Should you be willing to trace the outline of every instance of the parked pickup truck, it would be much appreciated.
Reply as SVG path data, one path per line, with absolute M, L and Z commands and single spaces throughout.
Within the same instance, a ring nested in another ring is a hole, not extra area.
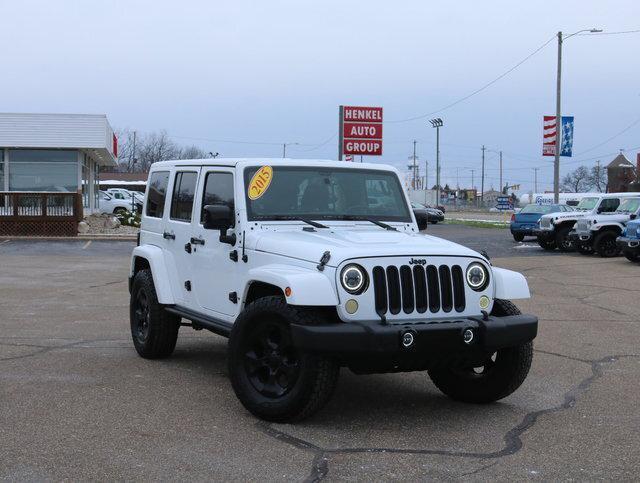
M 533 359 L 532 340 L 537 336 L 538 318 L 522 314 L 510 300 L 530 297 L 526 279 L 521 274 L 493 266 L 487 256 L 446 240 L 420 234 L 399 174 L 392 166 L 319 160 L 266 159 L 209 159 L 153 163 L 142 214 L 139 245 L 132 252 L 130 278 L 130 325 L 133 344 L 140 356 L 150 359 L 168 357 L 174 350 L 180 327 L 186 325 L 228 337 L 228 374 L 237 398 L 252 414 L 269 421 L 295 421 L 310 416 L 328 402 L 335 388 L 341 366 L 359 374 L 426 370 L 437 387 L 453 399 L 476 403 L 488 403 L 508 396 L 524 382 Z M 385 203 L 378 202 L 376 193 L 384 193 Z M 189 351 L 188 340 L 180 350 Z

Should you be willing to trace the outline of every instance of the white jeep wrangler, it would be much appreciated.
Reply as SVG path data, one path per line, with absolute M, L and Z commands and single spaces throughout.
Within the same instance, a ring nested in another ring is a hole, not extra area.
M 492 402 L 513 393 L 526 378 L 532 361 L 532 341 L 537 333 L 537 317 L 522 314 L 509 300 L 530 297 L 527 282 L 521 274 L 492 266 L 487 257 L 462 246 L 420 233 L 396 169 L 382 165 L 328 161 L 210 159 L 160 162 L 151 166 L 139 242 L 132 255 L 130 279 L 130 325 L 135 348 L 143 358 L 160 358 L 172 354 L 181 324 L 229 337 L 228 370 L 233 389 L 243 405 L 256 416 L 271 421 L 298 421 L 318 411 L 331 397 L 342 365 L 358 374 L 426 370 L 437 387 L 454 399 L 478 403 Z
M 576 249 L 575 243 L 576 239 L 572 231 L 577 221 L 584 218 L 604 213 L 612 213 L 616 210 L 624 198 L 633 196 L 637 197 L 638 193 L 611 193 L 598 196 L 591 196 L 583 197 L 572 212 L 561 212 L 546 214 L 540 218 L 538 227 L 534 232 L 541 247 L 546 250 L 553 250 L 557 248 L 561 251 L 568 252 Z M 593 253 L 587 245 L 576 247 L 584 253 Z
M 603 257 L 613 257 L 619 255 L 621 250 L 616 241 L 623 232 L 627 222 L 638 217 L 640 213 L 640 194 L 636 193 L 636 197 L 625 197 L 616 210 L 612 212 L 585 217 L 577 221 L 570 236 L 579 252 L 583 254 L 597 253 Z

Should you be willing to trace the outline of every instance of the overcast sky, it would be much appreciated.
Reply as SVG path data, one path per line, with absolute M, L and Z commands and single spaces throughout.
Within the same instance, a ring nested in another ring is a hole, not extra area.
M 632 0 L 542 2 L 538 1 L 334 1 L 158 1 L 12 1 L 0 2 L 2 67 L 0 71 L 0 112 L 106 113 L 114 127 L 136 129 L 141 133 L 166 129 L 176 142 L 197 145 L 225 156 L 281 156 L 283 142 L 301 144 L 287 148 L 292 157 L 337 158 L 337 138 L 319 146 L 337 133 L 338 104 L 383 106 L 386 122 L 427 114 L 460 99 L 504 73 L 560 31 L 568 33 L 594 26 L 612 32 L 640 29 L 640 2 Z M 479 188 L 482 143 L 488 146 L 486 187 L 498 186 L 498 150 L 504 150 L 505 181 L 522 183 L 524 191 L 533 187 L 533 167 L 539 166 L 539 190 L 552 188 L 552 158 L 541 157 L 542 115 L 554 115 L 557 43 L 553 41 L 521 66 L 479 94 L 431 117 L 442 117 L 441 148 L 443 182 L 470 186 L 472 168 Z M 574 36 L 564 44 L 563 83 L 563 114 L 575 116 L 574 158 L 563 158 L 563 172 L 582 163 L 608 162 L 621 147 L 633 161 L 640 148 L 640 122 L 605 144 L 595 147 L 640 119 L 640 33 L 621 35 Z M 384 124 L 384 156 L 367 160 L 393 164 L 405 170 L 416 138 L 421 163 L 429 161 L 430 185 L 435 179 L 435 133 L 425 120 Z

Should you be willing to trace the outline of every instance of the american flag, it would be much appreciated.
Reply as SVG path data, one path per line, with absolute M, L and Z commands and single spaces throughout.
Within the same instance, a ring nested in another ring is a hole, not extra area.
M 557 135 L 556 116 L 544 116 L 543 121 L 543 156 L 555 156 Z M 571 157 L 572 155 L 573 134 L 574 126 L 574 116 L 563 116 L 561 119 L 561 138 L 560 155 Z
M 543 156 L 555 156 L 556 139 L 557 135 L 556 122 L 556 116 L 544 116 L 543 121 Z

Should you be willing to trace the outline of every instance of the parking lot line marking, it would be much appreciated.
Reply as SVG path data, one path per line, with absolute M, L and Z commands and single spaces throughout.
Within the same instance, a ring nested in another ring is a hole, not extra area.
M 90 240 L 86 242 L 82 248 L 83 250 L 87 248 L 88 248 L 88 247 L 92 242 L 92 240 Z

